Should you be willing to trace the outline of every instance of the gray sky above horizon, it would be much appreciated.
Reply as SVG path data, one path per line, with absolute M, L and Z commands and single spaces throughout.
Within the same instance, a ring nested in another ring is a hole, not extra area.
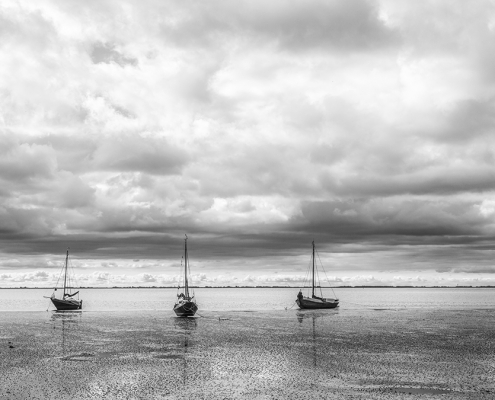
M 185 232 L 189 235 L 194 282 L 200 284 L 299 284 L 305 273 L 314 239 L 329 277 L 335 284 L 495 284 L 495 46 L 495 3 L 454 1 L 187 1 L 4 1 L 0 9 L 0 286 L 51 285 L 62 264 L 67 246 L 82 285 L 168 284 L 176 281 Z

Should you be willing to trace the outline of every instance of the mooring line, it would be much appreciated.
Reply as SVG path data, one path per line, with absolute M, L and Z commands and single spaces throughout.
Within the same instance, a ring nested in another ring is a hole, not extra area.
M 340 301 L 340 303 L 344 303 L 348 304 L 355 305 L 371 309 L 376 310 L 385 310 L 398 311 L 402 309 L 402 310 L 407 308 L 403 307 L 404 308 L 377 308 L 376 306 L 372 306 L 363 304 L 355 303 L 347 301 Z
M 287 311 L 293 308 L 295 304 L 297 304 L 295 300 L 294 302 L 290 308 L 286 307 L 285 308 L 286 312 Z
M 194 314 L 202 318 L 208 319 L 212 319 L 216 320 L 217 318 L 217 317 L 211 317 L 205 316 L 200 314 L 196 312 L 196 314 Z M 219 321 L 228 320 L 230 320 L 230 318 L 228 318 L 218 317 L 218 318 Z

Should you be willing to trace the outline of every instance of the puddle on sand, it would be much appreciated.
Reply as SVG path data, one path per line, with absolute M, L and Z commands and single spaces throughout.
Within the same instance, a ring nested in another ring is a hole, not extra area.
M 61 358 L 62 361 L 89 361 L 93 359 L 94 355 L 95 354 L 89 353 L 81 353 L 79 354 L 66 356 Z
M 389 388 L 392 392 L 396 393 L 415 394 L 446 394 L 451 393 L 451 391 L 442 389 L 424 388 L 418 388 L 400 387 L 397 387 L 393 388 Z
M 114 351 L 109 351 L 105 352 L 100 352 L 95 355 L 99 358 L 109 358 L 118 355 L 118 352 Z

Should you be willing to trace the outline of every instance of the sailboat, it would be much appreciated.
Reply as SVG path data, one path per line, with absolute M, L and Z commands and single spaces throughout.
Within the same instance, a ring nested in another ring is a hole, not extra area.
M 315 285 L 315 281 L 317 277 L 316 265 L 315 254 L 315 244 L 313 240 L 312 245 L 312 267 L 311 280 L 312 286 L 311 297 L 306 297 L 303 295 L 301 289 L 298 293 L 296 302 L 301 309 L 329 309 L 338 307 L 339 303 L 339 300 L 335 298 L 322 298 L 321 285 Z M 320 288 L 320 296 L 315 296 L 315 286 Z
M 178 290 L 177 301 L 173 308 L 173 309 L 177 316 L 181 317 L 185 317 L 194 316 L 198 309 L 198 307 L 194 299 L 194 293 L 191 295 L 188 282 L 189 262 L 187 247 L 187 242 L 188 238 L 185 234 L 184 261 L 184 281 L 183 292 L 179 293 L 181 287 L 179 283 Z
M 66 310 L 78 310 L 82 309 L 82 300 L 79 300 L 79 291 L 74 293 L 70 293 L 71 285 L 71 281 L 68 270 L 69 256 L 69 249 L 67 249 L 65 264 L 63 270 L 64 277 L 63 286 L 63 294 L 62 298 L 55 297 L 55 292 L 58 290 L 55 288 L 53 293 L 50 298 L 53 304 L 57 310 L 65 311 Z M 78 299 L 73 298 L 77 295 Z M 58 287 L 58 281 L 57 284 Z

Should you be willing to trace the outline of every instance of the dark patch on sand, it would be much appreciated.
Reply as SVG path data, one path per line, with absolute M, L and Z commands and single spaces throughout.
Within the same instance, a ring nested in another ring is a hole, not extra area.
M 183 355 L 177 354 L 161 354 L 157 355 L 154 355 L 153 358 L 162 359 L 183 359 L 184 357 Z
M 92 358 L 96 356 L 95 355 L 91 353 L 79 353 L 81 354 L 70 355 L 62 357 L 61 360 L 66 361 L 91 361 Z
M 419 388 L 401 387 L 398 387 L 394 388 L 390 388 L 390 392 L 391 391 L 395 393 L 418 394 L 430 394 L 434 395 L 439 394 L 446 394 L 451 393 L 451 391 L 442 389 L 426 388 Z

